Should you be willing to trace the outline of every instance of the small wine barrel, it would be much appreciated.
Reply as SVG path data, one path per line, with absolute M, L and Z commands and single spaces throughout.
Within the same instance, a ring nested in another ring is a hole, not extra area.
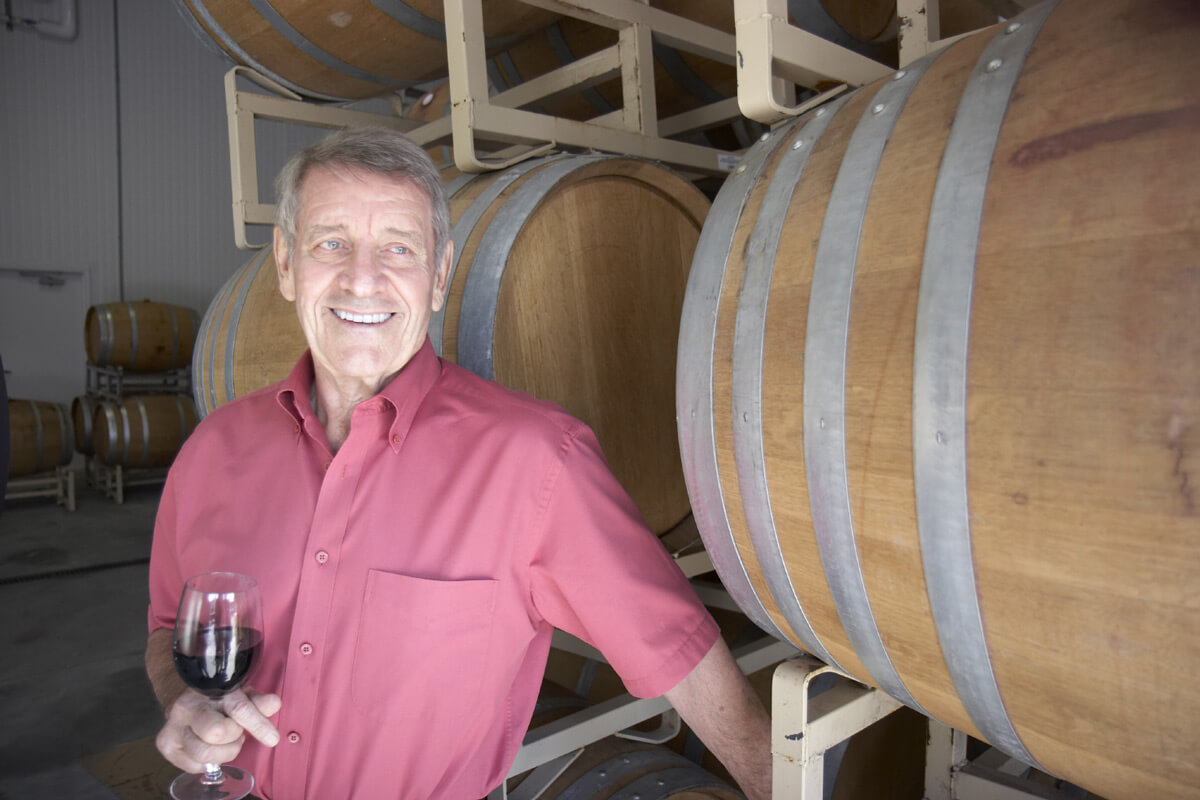
M 88 363 L 104 367 L 120 367 L 131 372 L 159 372 L 186 367 L 190 362 L 198 325 L 198 316 L 195 311 L 181 306 L 149 301 L 109 303 L 90 307 L 85 318 L 85 345 Z
M 668 748 L 658 745 L 635 742 L 614 737 L 607 737 L 584 747 L 577 758 L 540 796 L 549 800 L 560 798 L 575 800 L 603 800 L 612 797 L 686 798 L 690 800 L 739 800 L 743 795 L 724 781 Z
M 445 307 L 432 318 L 430 335 L 440 354 L 480 375 L 559 404 L 594 428 L 612 469 L 656 533 L 670 530 L 690 512 L 679 462 L 672 389 L 679 319 L 692 255 L 709 203 L 698 190 L 666 168 L 636 159 L 565 156 L 526 162 L 501 173 L 459 177 L 448 186 L 454 230 L 455 265 Z M 205 315 L 192 366 L 196 405 L 203 415 L 227 401 L 284 378 L 306 347 L 293 307 L 279 296 L 273 256 L 267 249 L 255 255 L 220 291 Z
M 1200 522 L 1192 477 L 1200 471 L 1200 269 L 1193 254 L 1200 243 L 1200 84 L 1200 6 L 1189 3 L 1063 0 L 1040 5 L 777 129 L 750 151 L 714 201 L 693 264 L 683 317 L 677 388 L 680 444 L 696 521 L 725 586 L 756 623 L 925 713 L 1107 798 L 1200 797 L 1200 686 L 1185 678 L 1200 658 Z
M 252 68 L 293 91 L 315 99 L 361 99 L 376 96 L 446 75 L 446 33 L 441 0 L 353 0 L 261 3 L 254 0 L 174 0 L 178 10 L 202 40 L 217 46 L 233 61 Z M 501 49 L 551 23 L 556 15 L 515 0 L 487 0 L 488 49 Z
M 156 395 L 137 395 L 125 397 L 121 402 L 101 401 L 96 409 L 93 422 L 94 450 L 95 458 L 102 463 L 130 468 L 160 468 L 169 466 L 185 440 L 198 423 L 193 400 L 185 395 L 160 394 Z
M 70 463 L 74 452 L 72 443 L 74 436 L 70 417 L 64 407 L 56 403 L 26 399 L 9 398 L 7 403 L 9 422 L 9 450 L 8 477 L 17 477 L 50 471 Z
M 85 455 L 90 455 L 94 454 L 93 429 L 93 420 L 99 399 L 88 395 L 74 397 L 71 406 L 71 416 L 74 432 L 74 447 L 76 451 Z

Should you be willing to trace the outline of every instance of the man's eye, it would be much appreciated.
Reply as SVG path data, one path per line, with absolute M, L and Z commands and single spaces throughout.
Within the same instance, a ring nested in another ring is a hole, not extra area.
M 341 246 L 339 242 L 331 240 L 327 240 L 319 243 L 317 248 L 324 250 L 330 251 L 339 249 Z
M 409 249 L 405 246 L 401 245 L 394 245 L 389 248 L 390 252 L 400 255 L 404 255 L 410 253 Z

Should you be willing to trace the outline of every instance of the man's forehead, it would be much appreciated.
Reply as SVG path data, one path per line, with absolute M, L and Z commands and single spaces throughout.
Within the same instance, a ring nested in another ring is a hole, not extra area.
M 427 207 L 431 202 L 426 192 L 414 179 L 404 176 L 377 172 L 360 167 L 336 164 L 317 164 L 310 167 L 305 173 L 300 183 L 299 192 L 302 207 L 308 199 L 309 189 L 314 182 L 341 183 L 349 190 L 353 190 L 356 186 L 363 191 L 379 192 L 406 199 L 419 197 Z
M 300 192 L 297 217 L 302 221 L 301 226 L 306 229 L 323 228 L 347 228 L 352 221 L 358 221 L 363 213 L 369 213 L 372 219 L 386 229 L 396 230 L 432 226 L 431 205 L 424 191 L 412 180 L 358 170 L 346 170 L 336 171 L 322 167 L 316 167 L 306 175 Z M 326 171 L 324 176 L 313 174 L 318 168 Z M 421 224 L 417 227 L 407 220 L 415 220 Z

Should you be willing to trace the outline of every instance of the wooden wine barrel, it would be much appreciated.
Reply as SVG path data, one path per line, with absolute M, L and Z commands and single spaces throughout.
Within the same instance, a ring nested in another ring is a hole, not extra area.
M 672 389 L 679 319 L 693 250 L 710 203 L 698 190 L 663 166 L 628 158 L 565 156 L 526 162 L 502 173 L 459 177 L 449 187 L 455 260 L 446 306 L 431 319 L 431 339 L 441 355 L 485 377 L 557 403 L 593 427 L 613 471 L 656 533 L 669 530 L 690 512 L 679 462 Z M 284 378 L 306 347 L 293 307 L 278 294 L 273 258 L 269 250 L 258 253 L 222 288 L 205 315 L 193 365 L 193 385 L 198 409 L 204 414 L 227 401 Z
M 85 348 L 89 364 L 106 367 L 120 367 L 131 372 L 161 372 L 187 366 L 190 362 L 198 324 L 198 316 L 194 310 L 182 306 L 148 301 L 110 303 L 89 307 L 85 321 Z
M 691 257 L 710 203 L 696 188 L 663 166 L 631 158 L 567 155 L 525 162 L 502 173 L 459 179 L 449 187 L 456 255 L 445 307 L 431 319 L 430 336 L 443 356 L 482 376 L 557 403 L 593 427 L 613 471 L 656 533 L 668 531 L 690 512 L 679 462 L 672 389 L 679 320 Z
M 252 0 L 174 0 L 178 11 L 203 41 L 214 43 L 233 61 L 252 68 L 301 95 L 317 99 L 359 99 L 372 97 L 447 75 L 444 19 L 442 0 L 337 0 L 256 2 Z M 516 0 L 488 0 L 486 16 L 489 49 L 501 49 L 551 23 L 557 16 Z
M 307 347 L 293 304 L 280 295 L 273 249 L 268 247 L 259 251 L 222 286 L 204 314 L 192 363 L 193 396 L 198 413 L 203 417 L 222 404 L 285 378 Z
M 779 128 L 749 153 L 713 203 L 693 264 L 683 317 L 677 388 L 680 443 L 695 517 L 724 585 L 759 626 L 905 701 L 910 706 L 1107 798 L 1200 797 L 1200 686 L 1188 677 L 1200 656 L 1200 520 L 1193 483 L 1200 466 L 1200 272 L 1194 254 L 1200 241 L 1200 87 L 1192 77 L 1200 63 L 1200 6 L 1186 3 L 1064 0 L 1043 4 Z
M 615 737 L 607 737 L 584 747 L 580 754 L 540 796 L 549 800 L 557 798 L 576 800 L 603 800 L 614 797 L 631 798 L 635 797 L 674 798 L 681 800 L 738 800 L 743 797 L 740 792 L 716 776 L 671 750 L 659 745 L 635 742 Z
M 74 434 L 73 438 L 75 451 L 87 455 L 92 455 L 94 451 L 93 432 L 93 420 L 99 399 L 88 395 L 74 397 L 71 406 L 71 417 Z
M 102 463 L 130 468 L 160 468 L 169 466 L 185 440 L 195 427 L 197 420 L 194 403 L 189 396 L 173 394 L 137 395 L 125 397 L 121 402 L 101 401 L 96 409 L 93 422 L 94 448 L 95 458 Z
M 9 457 L 7 476 L 11 478 L 51 471 L 57 467 L 69 464 L 74 453 L 72 442 L 74 437 L 70 417 L 64 407 L 56 403 L 27 399 L 9 398 L 7 402 L 8 413 Z

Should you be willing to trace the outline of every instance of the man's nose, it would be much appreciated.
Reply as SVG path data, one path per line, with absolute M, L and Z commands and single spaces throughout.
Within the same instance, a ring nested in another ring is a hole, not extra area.
M 345 262 L 341 277 L 344 285 L 350 290 L 360 294 L 370 292 L 374 290 L 382 276 L 381 264 L 371 248 L 356 248 L 349 259 Z

